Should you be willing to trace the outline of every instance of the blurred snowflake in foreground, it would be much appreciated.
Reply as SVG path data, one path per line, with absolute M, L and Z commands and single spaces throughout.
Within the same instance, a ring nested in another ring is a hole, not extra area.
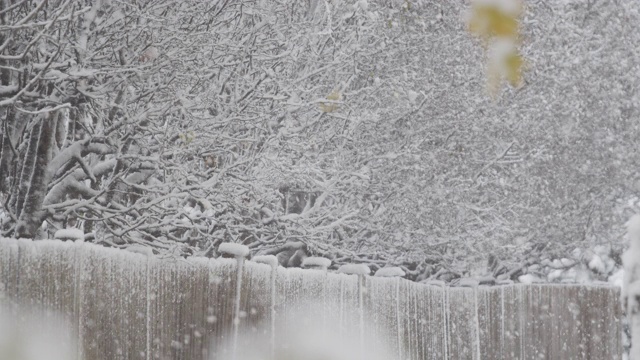
M 55 314 L 47 311 L 41 311 L 30 309 L 0 306 L 0 359 L 21 360 L 71 360 L 76 359 L 76 348 L 71 332 L 65 330 L 69 328 L 63 319 Z

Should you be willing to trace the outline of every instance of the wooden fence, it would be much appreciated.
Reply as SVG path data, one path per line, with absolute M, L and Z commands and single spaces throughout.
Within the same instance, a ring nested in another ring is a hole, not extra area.
M 374 354 L 383 359 L 619 359 L 622 354 L 619 295 L 619 288 L 603 286 L 553 285 L 519 285 L 467 288 L 429 286 L 395 278 L 381 278 L 329 273 L 318 270 L 272 268 L 267 265 L 231 259 L 192 258 L 184 260 L 165 260 L 84 243 L 0 239 L 0 301 L 10 308 L 32 306 L 54 310 L 67 318 L 78 340 L 78 356 L 83 359 L 242 359 L 236 355 L 250 349 L 271 360 L 280 348 L 296 347 L 292 342 L 316 335 L 304 331 L 318 331 L 347 341 L 356 349 Z

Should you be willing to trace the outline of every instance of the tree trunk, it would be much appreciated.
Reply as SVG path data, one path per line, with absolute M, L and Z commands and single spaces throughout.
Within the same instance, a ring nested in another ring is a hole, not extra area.
M 48 113 L 40 120 L 39 125 L 41 130 L 36 138 L 37 146 L 37 150 L 34 157 L 26 159 L 32 162 L 34 171 L 25 197 L 24 204 L 18 218 L 19 220 L 16 229 L 16 233 L 17 237 L 34 238 L 37 234 L 37 232 L 45 215 L 42 209 L 44 199 L 47 193 L 48 186 L 51 176 L 47 170 L 49 164 L 52 158 L 53 148 L 55 145 L 56 124 L 60 113 L 52 114 Z
M 26 152 L 22 157 L 22 161 L 18 170 L 19 177 L 15 183 L 14 181 L 14 189 L 9 206 L 14 215 L 18 218 L 20 217 L 28 190 L 30 186 L 31 180 L 35 167 L 38 142 L 42 127 L 42 122 L 39 121 L 38 123 L 34 125 L 30 132 L 28 146 Z

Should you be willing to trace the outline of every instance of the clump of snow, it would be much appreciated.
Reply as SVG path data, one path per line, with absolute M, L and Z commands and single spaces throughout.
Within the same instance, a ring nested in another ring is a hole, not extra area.
M 460 278 L 455 285 L 462 287 L 476 287 L 479 285 L 479 281 L 473 278 Z
M 330 259 L 322 257 L 307 257 L 309 258 L 305 258 L 302 262 L 302 266 L 305 268 L 309 268 L 326 269 L 330 266 L 332 261 Z
M 73 241 L 77 240 L 84 241 L 84 234 L 82 230 L 75 228 L 69 228 L 67 229 L 61 229 L 56 231 L 54 235 L 54 238 L 60 240 L 69 240 Z
M 560 281 L 563 275 L 564 271 L 565 270 L 559 269 L 554 269 L 556 270 L 552 270 L 547 276 L 547 280 L 550 282 L 555 282 Z
M 550 259 L 546 258 L 545 258 L 541 260 L 540 264 L 543 266 L 551 266 L 551 263 Z
M 139 254 L 147 256 L 153 256 L 153 252 L 151 248 L 146 246 L 141 245 L 137 245 L 133 244 L 135 245 L 129 245 L 124 249 L 130 252 Z
M 622 287 L 623 285 L 623 281 L 625 274 L 625 273 L 624 269 L 619 269 L 619 270 L 615 272 L 615 273 L 608 277 L 608 283 L 609 283 L 616 286 Z
M 562 258 L 560 261 L 562 265 L 562 266 L 566 267 L 570 267 L 575 265 L 576 262 L 573 260 L 565 258 Z
M 582 283 L 586 284 L 587 283 L 591 283 L 593 280 L 591 272 L 587 270 L 587 268 L 583 266 L 574 267 L 566 271 L 566 275 L 570 278 L 565 281 L 563 278 L 563 282 L 569 282 Z
M 542 279 L 539 278 L 531 274 L 526 274 L 518 277 L 518 281 L 521 283 L 526 284 L 543 283 Z
M 443 287 L 447 286 L 446 285 L 445 281 L 432 279 L 427 279 L 419 282 L 426 285 L 434 286 Z
M 369 275 L 371 271 L 370 270 L 368 266 L 363 264 L 347 264 L 339 267 L 338 272 L 341 273 L 359 275 Z
M 404 271 L 399 267 L 387 267 L 379 269 L 374 276 L 379 277 L 403 277 L 406 275 Z
M 241 244 L 233 243 L 223 243 L 219 245 L 218 251 L 223 254 L 230 255 L 237 257 L 245 257 L 249 255 L 250 251 L 249 247 Z
M 263 264 L 267 264 L 273 268 L 277 267 L 279 264 L 277 257 L 273 255 L 260 255 L 252 257 L 252 261 Z
M 596 254 L 594 254 L 588 264 L 589 269 L 599 273 L 605 273 L 606 269 L 606 268 L 605 264 L 600 256 Z
M 558 269 L 564 268 L 564 266 L 561 260 L 559 259 L 554 259 L 552 263 L 549 266 L 553 268 Z

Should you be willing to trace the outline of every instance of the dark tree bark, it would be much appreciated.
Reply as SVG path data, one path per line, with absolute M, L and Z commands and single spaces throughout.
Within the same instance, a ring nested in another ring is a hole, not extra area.
M 3 127 L 0 130 L 1 134 L 0 141 L 0 193 L 4 193 L 8 192 L 10 184 L 10 180 L 13 174 L 10 170 L 10 166 L 13 158 L 13 152 L 11 146 L 11 130 L 9 124 L 11 118 L 10 109 L 6 109 L 4 120 L 0 124 Z
M 42 221 L 44 217 L 42 209 L 43 202 L 46 195 L 49 182 L 51 176 L 47 170 L 49 164 L 52 158 L 53 148 L 55 144 L 56 124 L 60 114 L 53 114 L 48 113 L 39 120 L 40 131 L 37 137 L 37 150 L 33 159 L 26 159 L 33 163 L 34 171 L 26 194 L 24 204 L 22 210 L 18 216 L 19 220 L 16 229 L 16 233 L 18 237 L 31 238 L 35 237 Z
M 36 157 L 40 135 L 42 128 L 42 122 L 38 121 L 31 130 L 28 145 L 26 152 L 22 158 L 21 167 L 19 170 L 19 177 L 13 187 L 14 189 L 10 204 L 10 208 L 17 219 L 21 216 L 25 199 L 29 190 L 36 163 Z

